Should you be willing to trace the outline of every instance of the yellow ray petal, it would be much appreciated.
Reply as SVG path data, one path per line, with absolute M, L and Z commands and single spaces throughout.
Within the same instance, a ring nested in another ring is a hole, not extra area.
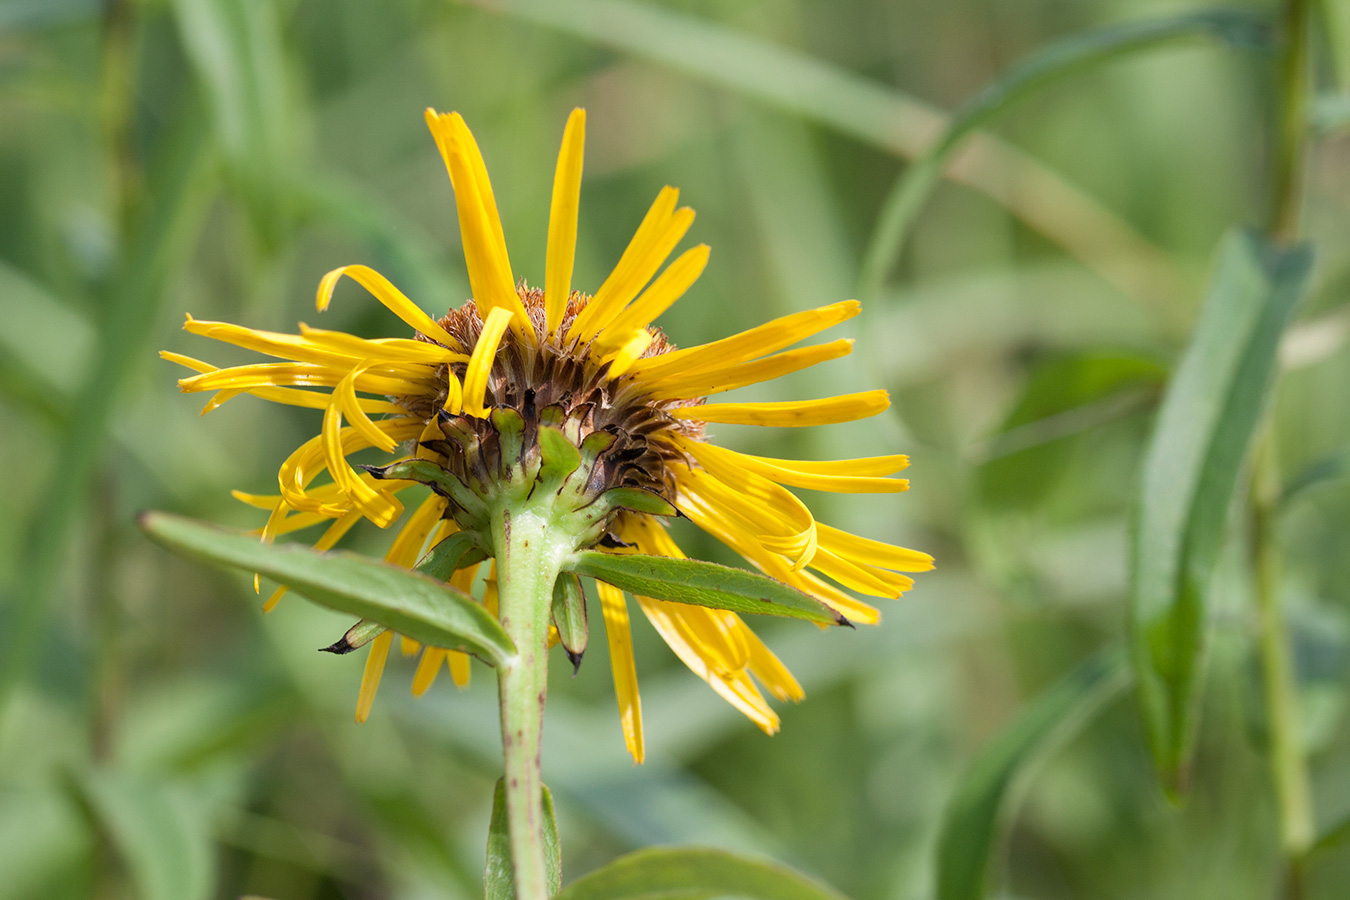
M 394 634 L 390 631 L 384 631 L 371 642 L 362 677 L 355 717 L 355 721 L 359 724 L 364 722 L 368 718 L 382 675 Z
M 854 299 L 778 318 L 741 333 L 712 343 L 685 348 L 644 360 L 635 369 L 637 374 L 654 378 L 674 372 L 693 373 L 709 367 L 748 361 L 778 351 L 834 325 L 856 316 L 860 310 L 860 304 Z
M 884 411 L 889 407 L 889 395 L 884 389 L 813 400 L 778 402 L 710 404 L 673 409 L 670 413 L 674 418 L 733 424 L 785 427 L 799 427 L 841 423 L 869 417 Z
M 703 444 L 704 452 L 722 458 L 730 465 L 739 466 L 776 483 L 830 492 L 853 493 L 894 493 L 908 490 L 908 480 L 861 476 L 854 474 L 823 474 L 801 469 L 802 464 L 796 461 L 769 459 L 742 454 L 711 444 Z M 855 461 L 844 460 L 834 467 L 835 471 L 846 470 L 847 464 Z M 865 466 L 868 461 L 858 460 Z
M 334 390 L 331 399 L 355 430 L 360 434 L 373 446 L 387 452 L 393 452 L 397 447 L 397 442 L 385 432 L 380 430 L 361 408 L 355 393 L 356 379 L 368 368 L 368 364 L 357 364 Z
M 585 125 L 585 110 L 578 108 L 572 111 L 567 122 L 556 166 L 549 220 L 546 257 L 545 292 L 546 334 L 555 332 L 562 320 L 570 296 L 578 222 L 579 196 L 583 165 Z
M 422 654 L 413 678 L 411 689 L 413 696 L 420 697 L 431 687 L 445 660 L 448 651 L 443 648 L 435 647 L 427 647 Z
M 610 367 L 608 373 L 610 378 L 617 378 L 626 373 L 632 364 L 650 345 L 654 339 L 654 335 L 643 328 L 638 331 L 609 359 Z
M 425 118 L 446 163 L 454 191 L 464 253 L 474 299 L 481 315 L 485 320 L 492 309 L 503 308 L 512 312 L 515 325 L 522 333 L 531 332 L 528 317 L 517 295 L 495 200 L 477 144 L 462 118 L 456 113 L 441 116 L 428 108 Z
M 743 671 L 727 675 L 710 669 L 700 646 L 690 641 L 688 632 L 680 627 L 677 617 L 691 608 L 639 596 L 637 600 L 648 620 L 686 666 L 713 687 L 715 691 L 768 734 L 774 734 L 779 728 L 779 719 Z
M 805 697 L 804 691 L 790 672 L 755 633 L 742 622 L 742 629 L 746 636 L 750 654 L 749 671 L 779 700 L 799 702 Z
M 385 557 L 386 562 L 407 568 L 412 568 L 421 556 L 430 533 L 437 528 L 446 508 L 446 499 L 434 493 L 427 496 L 406 522 L 394 539 Z
M 642 763 L 645 758 L 643 738 L 641 708 L 627 609 L 623 591 L 606 583 L 597 581 L 596 585 L 601 602 L 620 718 L 626 746 L 636 763 Z
M 763 359 L 707 370 L 689 375 L 673 374 L 658 380 L 643 378 L 643 384 L 651 386 L 649 395 L 654 401 L 705 396 L 769 380 L 849 354 L 854 343 L 852 339 L 841 339 L 829 343 L 786 351 Z
M 675 442 L 683 450 L 695 459 L 701 468 L 693 470 L 675 465 L 674 471 L 682 500 L 686 494 L 695 496 L 707 506 L 712 514 L 727 517 L 747 530 L 766 548 L 786 555 L 797 569 L 809 563 L 816 550 L 816 528 L 814 519 L 808 508 L 791 492 L 756 474 L 736 466 L 717 454 L 707 452 L 707 444 L 678 437 Z M 685 506 L 677 502 L 682 512 Z
M 483 418 L 488 415 L 483 405 L 488 380 L 500 340 L 512 320 L 510 311 L 499 307 L 491 311 L 486 319 L 466 369 L 463 392 L 464 409 L 468 415 Z
M 338 406 L 334 404 L 325 412 L 321 434 L 324 456 L 330 474 L 354 507 L 382 528 L 391 524 L 402 513 L 403 505 L 386 490 L 376 490 L 359 478 L 346 460 L 342 437 L 342 416 Z M 358 433 L 361 439 L 365 441 L 365 436 Z M 283 496 L 287 488 L 283 485 Z
M 438 364 L 449 362 L 464 362 L 468 356 L 439 344 L 426 341 L 402 338 L 385 338 L 369 340 L 342 332 L 314 328 L 301 321 L 299 325 L 301 335 L 315 346 L 356 359 L 399 361 Z
M 906 572 L 923 572 L 934 569 L 934 559 L 930 554 L 864 538 L 830 526 L 820 525 L 820 542 L 833 552 L 845 558 L 883 568 Z
M 755 456 L 746 457 L 775 468 L 785 469 L 804 474 L 843 477 L 881 477 L 894 474 L 907 468 L 910 463 L 909 457 L 904 455 L 890 455 L 884 456 L 838 460 L 787 460 Z
M 654 321 L 685 293 L 700 276 L 705 268 L 710 254 L 709 245 L 702 244 L 683 253 L 631 304 L 607 327 L 599 340 L 601 346 L 611 346 L 617 343 L 621 338 L 609 339 L 610 334 L 621 336 L 639 329 L 644 329 Z
M 913 586 L 913 580 L 907 576 L 879 568 L 858 564 L 843 558 L 823 547 L 818 547 L 811 563 L 812 568 L 850 589 L 870 596 L 896 598 Z
M 577 331 L 581 341 L 590 340 L 610 326 L 628 303 L 640 292 L 661 267 L 692 224 L 696 213 L 687 207 L 676 211 L 653 239 L 645 245 L 621 277 L 606 282 L 591 300 L 586 309 L 591 314 L 585 328 Z
M 329 305 L 337 281 L 345 275 L 358 283 L 403 321 L 422 334 L 439 342 L 452 349 L 460 349 L 459 342 L 382 275 L 369 267 L 362 265 L 348 265 L 330 271 L 321 279 L 316 295 L 316 308 L 322 312 Z
M 572 324 L 566 336 L 567 341 L 579 340 L 598 331 L 599 325 L 593 325 L 599 309 L 596 304 L 596 298 L 612 296 L 623 282 L 629 277 L 637 260 L 647 254 L 661 232 L 667 226 L 678 199 L 678 189 L 665 185 L 652 204 L 613 270 L 587 306 Z
M 283 359 L 305 362 L 343 366 L 349 365 L 354 357 L 328 348 L 320 347 L 302 336 L 272 332 L 248 328 L 231 323 L 195 319 L 187 314 L 183 328 L 190 333 Z

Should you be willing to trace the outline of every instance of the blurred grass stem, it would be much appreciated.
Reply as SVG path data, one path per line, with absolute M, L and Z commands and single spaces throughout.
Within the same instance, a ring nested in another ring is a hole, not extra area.
M 1282 562 L 1274 525 L 1282 486 L 1272 422 L 1257 447 L 1253 478 L 1252 534 L 1259 622 L 1259 650 L 1269 735 L 1269 762 L 1278 807 L 1281 850 L 1285 865 L 1286 893 L 1290 900 L 1302 900 L 1306 895 L 1306 860 L 1315 836 L 1314 814 L 1307 763 L 1302 744 L 1297 677 L 1280 590 Z M 1308 98 L 1311 87 L 1309 50 L 1310 0 L 1286 0 L 1283 10 L 1283 31 L 1278 73 L 1269 231 L 1275 243 L 1290 244 L 1297 240 L 1307 133 Z

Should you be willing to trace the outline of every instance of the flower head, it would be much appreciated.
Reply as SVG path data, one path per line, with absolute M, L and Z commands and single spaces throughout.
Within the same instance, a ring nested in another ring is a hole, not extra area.
M 543 290 L 516 281 L 481 152 L 461 116 L 427 111 L 427 120 L 452 180 L 473 299 L 437 321 L 376 272 L 360 264 L 336 269 L 321 279 L 316 305 L 323 311 L 343 275 L 358 282 L 413 329 L 412 337 L 369 339 L 301 326 L 299 334 L 279 334 L 188 318 L 185 329 L 284 360 L 222 369 L 174 353 L 162 355 L 199 373 L 179 381 L 183 391 L 215 391 L 205 412 L 242 393 L 324 411 L 321 433 L 296 449 L 280 468 L 278 495 L 235 495 L 270 512 L 262 540 L 326 523 L 314 546 L 329 549 L 362 517 L 386 528 L 402 520 L 386 559 L 410 567 L 430 548 L 457 531 L 479 533 L 494 498 L 535 489 L 561 455 L 572 460 L 556 481 L 575 517 L 576 545 L 678 558 L 684 556 L 659 517 L 679 512 L 770 576 L 811 595 L 851 622 L 875 623 L 878 612 L 845 591 L 895 598 L 913 584 L 906 574 L 932 568 L 929 555 L 868 539 L 819 523 L 788 487 L 851 493 L 891 493 L 906 490 L 907 481 L 890 477 L 908 465 L 897 455 L 834 461 L 797 461 L 745 455 L 710 443 L 706 430 L 710 422 L 789 427 L 845 422 L 881 413 L 889 404 L 883 390 L 796 402 L 708 403 L 706 397 L 777 377 L 849 353 L 847 339 L 788 350 L 803 339 L 857 315 L 858 303 L 845 301 L 781 318 L 713 343 L 678 350 L 653 323 L 697 280 L 709 258 L 706 244 L 687 250 L 665 266 L 695 217 L 670 186 L 660 192 L 610 276 L 590 295 L 571 288 L 586 117 L 576 109 L 568 121 L 555 173 Z M 636 596 L 639 608 L 684 663 L 768 733 L 780 724 L 759 686 L 779 699 L 801 699 L 802 688 L 735 612 Z M 625 739 L 635 758 L 643 758 L 642 726 L 625 593 L 597 580 Z M 394 634 L 362 622 L 332 648 L 341 653 L 370 642 L 356 718 L 367 716 Z M 412 691 L 421 695 L 446 665 L 459 685 L 468 681 L 470 661 L 461 653 L 401 639 L 404 653 L 421 653 Z M 399 456 L 387 466 L 354 466 L 347 457 L 371 447 Z M 409 513 L 399 498 L 418 481 L 434 489 Z M 450 583 L 466 591 L 474 584 L 478 563 L 450 574 Z M 494 574 L 488 569 L 481 602 L 495 609 Z

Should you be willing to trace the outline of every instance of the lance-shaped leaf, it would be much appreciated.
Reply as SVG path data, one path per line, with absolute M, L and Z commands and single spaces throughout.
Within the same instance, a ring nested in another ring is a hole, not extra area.
M 473 532 L 457 531 L 436 544 L 416 566 L 417 571 L 437 581 L 447 581 L 457 570 L 479 562 L 486 558 L 486 554 L 479 544 L 477 535 Z
M 980 900 L 984 897 L 987 872 L 1008 790 L 1017 775 L 1053 748 L 1062 744 L 1129 683 L 1129 672 L 1119 647 L 1091 658 L 1027 705 L 1014 722 L 976 756 L 958 783 L 944 813 L 937 844 L 937 900 Z
M 717 850 L 698 848 L 654 848 L 629 854 L 576 880 L 556 896 L 554 900 L 665 900 L 693 898 L 734 897 L 752 900 L 847 900 L 844 896 L 831 888 L 778 864 L 740 856 Z
M 1251 231 L 1239 231 L 1225 239 L 1212 284 L 1193 337 L 1166 391 L 1146 458 L 1132 541 L 1130 612 L 1131 645 L 1150 748 L 1166 788 L 1175 793 L 1183 788 L 1191 751 L 1207 618 L 1207 589 L 1224 532 L 1230 502 L 1271 385 L 1278 343 L 1307 284 L 1313 254 L 1307 247 L 1278 248 Z
M 515 900 L 513 871 L 503 779 L 498 779 L 494 793 L 494 800 L 488 838 L 484 882 L 486 900 Z M 542 809 L 544 821 L 542 838 L 550 895 L 556 895 L 561 885 L 561 851 L 552 795 L 547 786 L 542 786 Z
M 564 569 L 577 574 L 595 578 L 635 594 L 662 600 L 728 610 L 739 613 L 774 615 L 804 619 L 820 623 L 850 624 L 843 616 L 807 594 L 762 574 L 703 561 L 636 554 L 613 554 L 582 550 L 574 555 Z
M 576 575 L 562 572 L 555 581 L 551 611 L 553 624 L 557 631 L 559 640 L 573 665 L 575 670 L 579 669 L 588 641 L 588 633 L 586 599 L 580 581 Z
M 255 537 L 164 513 L 153 512 L 142 515 L 139 523 L 148 536 L 168 549 L 207 563 L 259 573 L 289 586 L 292 590 L 321 605 L 381 624 L 426 645 L 464 650 L 495 666 L 515 655 L 515 646 L 496 620 L 483 607 L 458 590 L 413 571 L 347 552 L 321 552 L 298 544 L 264 545 Z

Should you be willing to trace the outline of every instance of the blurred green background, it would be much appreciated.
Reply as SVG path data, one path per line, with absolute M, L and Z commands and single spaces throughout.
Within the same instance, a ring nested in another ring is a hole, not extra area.
M 800 623 L 763 622 L 761 631 L 808 690 L 769 740 L 684 669 L 645 624 L 635 626 L 649 762 L 635 769 L 623 748 L 602 640 L 576 677 L 556 658 L 545 731 L 545 778 L 558 798 L 567 881 L 637 846 L 691 842 L 772 855 L 862 900 L 931 898 L 941 812 L 967 764 L 1041 691 L 1125 630 L 1127 531 L 1143 448 L 1163 384 L 1190 333 L 1219 237 L 1233 223 L 1261 221 L 1267 197 L 1272 51 L 1205 38 L 1178 41 L 1055 81 L 990 122 L 924 209 L 898 262 L 871 291 L 860 273 L 883 200 L 907 159 L 935 139 L 942 117 L 1029 53 L 1077 31 L 1200 8 L 1166 0 L 806 0 L 450 3 L 427 0 L 3 0 L 0 12 L 0 536 L 0 898 L 452 898 L 481 896 L 483 844 L 499 762 L 494 683 L 482 666 L 463 692 L 444 678 L 419 702 L 407 695 L 412 661 L 393 661 L 368 724 L 351 722 L 362 659 L 317 654 L 351 623 L 290 596 L 265 619 L 247 581 L 185 563 L 149 544 L 134 528 L 135 511 L 157 507 L 246 528 L 262 524 L 228 490 L 271 491 L 279 461 L 318 429 L 319 414 L 241 398 L 202 420 L 158 347 L 229 364 L 247 357 L 178 331 L 184 313 L 288 332 L 298 320 L 368 336 L 405 333 L 403 325 L 352 286 L 319 318 L 311 298 L 320 275 L 344 262 L 372 264 L 436 315 L 468 297 L 450 185 L 421 116 L 426 106 L 463 112 L 487 157 L 518 275 L 541 284 L 549 191 L 563 123 L 573 105 L 589 110 L 576 285 L 597 287 L 663 183 L 699 212 L 689 240 L 714 247 L 706 275 L 660 323 L 678 345 L 697 344 L 790 312 L 862 294 L 864 317 L 835 330 L 860 340 L 851 358 L 741 394 L 776 399 L 888 387 L 895 407 L 878 420 L 806 431 L 715 427 L 719 440 L 748 453 L 826 458 L 908 451 L 913 489 L 896 497 L 806 496 L 823 522 L 933 552 L 939 564 L 873 628 L 822 632 Z M 1280 864 L 1241 520 L 1221 564 L 1198 754 L 1188 803 L 1170 807 L 1156 784 L 1132 695 L 1123 692 L 1051 747 L 1020 779 L 993 871 L 994 892 L 1021 898 L 1266 898 L 1278 894 Z M 1330 129 L 1312 145 L 1302 230 L 1320 246 L 1315 289 L 1284 346 L 1275 428 L 1284 479 L 1312 485 L 1288 498 L 1277 521 L 1317 816 L 1326 829 L 1349 812 L 1350 495 L 1343 474 L 1350 440 L 1347 288 L 1350 284 L 1350 137 Z M 1318 11 L 1318 84 L 1331 91 L 1350 82 L 1350 15 L 1329 0 Z M 1312 860 L 1311 897 L 1346 897 L 1350 850 L 1331 847 Z M 690 554 L 731 562 L 724 549 L 677 523 Z M 380 554 L 387 536 L 361 525 L 348 544 Z M 1269 17 L 1272 3 L 1231 5 Z

